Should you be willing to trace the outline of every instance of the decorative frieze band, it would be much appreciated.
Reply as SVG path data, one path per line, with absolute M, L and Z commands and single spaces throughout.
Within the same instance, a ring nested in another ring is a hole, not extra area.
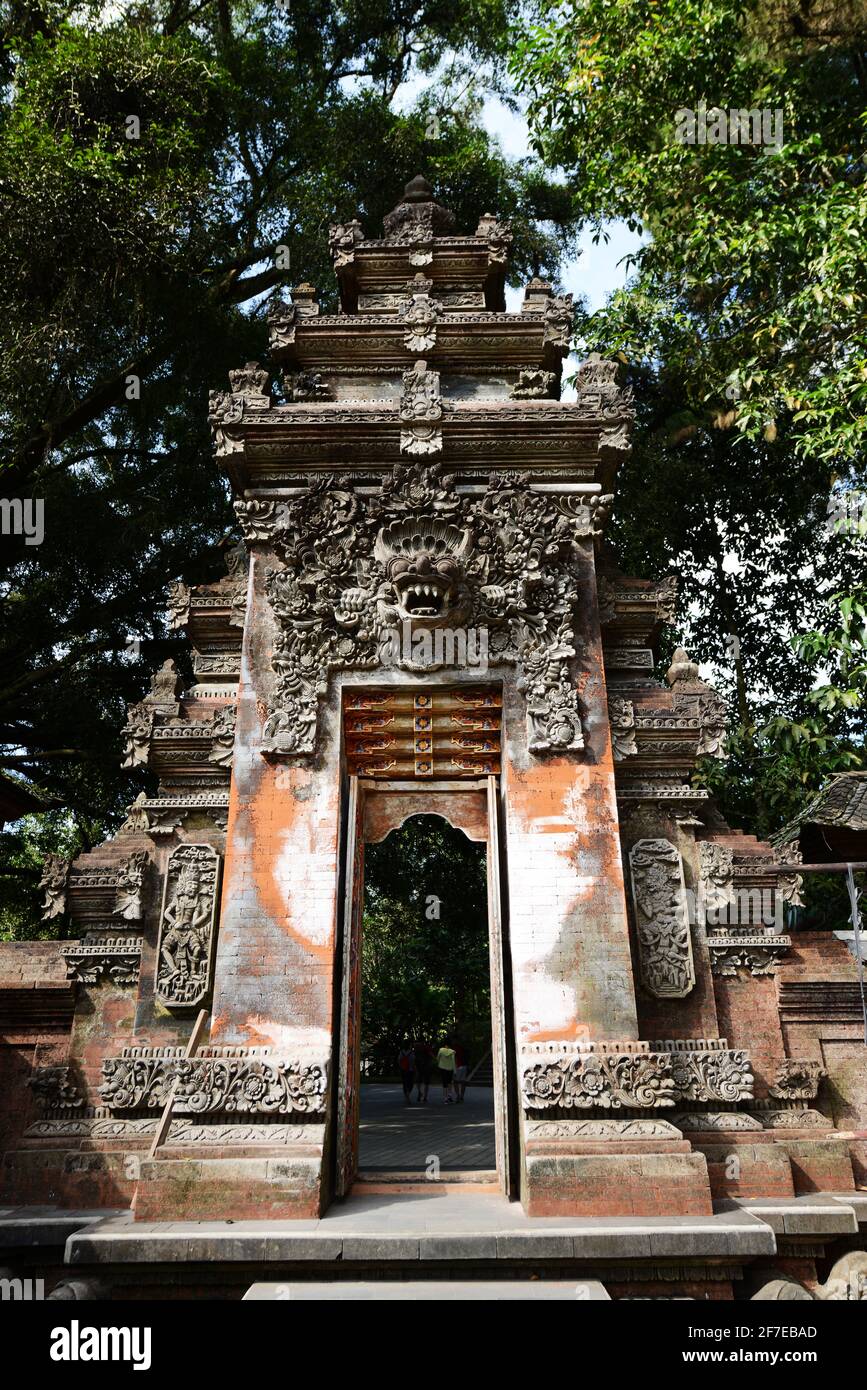
M 144 1049 L 127 1049 L 122 1056 L 107 1058 L 103 1063 L 102 1103 L 113 1111 L 162 1109 L 175 1082 L 174 1111 L 178 1114 L 202 1115 L 215 1113 L 320 1114 L 325 1112 L 327 1083 L 327 1063 L 280 1059 L 266 1055 L 194 1056 L 155 1055 Z
M 524 1109 L 531 1112 L 550 1109 L 647 1109 L 674 1106 L 677 1102 L 730 1104 L 753 1098 L 753 1077 L 747 1052 L 728 1048 L 724 1040 L 676 1040 L 659 1043 L 613 1042 L 583 1044 L 549 1044 L 525 1046 L 522 1050 L 522 1089 Z
M 790 936 L 765 934 L 733 934 L 711 933 L 707 938 L 712 973 L 719 977 L 735 977 L 740 969 L 747 971 L 754 977 L 772 975 L 781 958 L 792 945 Z
M 105 978 L 115 984 L 124 986 L 138 984 L 139 976 L 142 938 L 107 937 L 101 940 L 88 938 L 83 941 L 61 946 L 61 953 L 66 962 L 67 978 L 89 985 L 97 984 Z

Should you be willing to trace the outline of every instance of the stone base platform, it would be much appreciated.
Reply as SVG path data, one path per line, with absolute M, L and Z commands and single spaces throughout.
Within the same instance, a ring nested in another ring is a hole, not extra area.
M 149 1222 L 134 1221 L 131 1213 L 60 1212 L 21 1209 L 0 1214 L 0 1262 L 17 1270 L 19 1253 L 32 1271 L 36 1263 L 75 1283 L 79 1297 L 242 1298 L 253 1284 L 402 1284 L 541 1280 L 549 1283 L 597 1280 L 612 1298 L 631 1297 L 729 1299 L 763 1283 L 765 1271 L 787 1272 L 809 1283 L 816 1281 L 816 1260 L 863 1247 L 867 1225 L 867 1192 L 829 1193 L 783 1199 L 724 1201 L 706 1216 L 528 1218 L 519 1205 L 494 1196 L 444 1186 L 423 1195 L 354 1195 L 319 1219 Z

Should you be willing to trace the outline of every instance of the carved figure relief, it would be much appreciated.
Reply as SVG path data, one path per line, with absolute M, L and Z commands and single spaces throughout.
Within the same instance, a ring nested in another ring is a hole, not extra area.
M 217 852 L 208 845 L 184 844 L 174 849 L 168 861 L 158 944 L 155 990 L 156 997 L 168 1007 L 188 1007 L 199 1003 L 208 994 L 215 933 L 220 860 Z
M 636 842 L 630 850 L 630 870 L 642 980 L 649 992 L 659 998 L 684 998 L 696 985 L 691 935 L 682 865 L 677 849 L 667 839 L 644 839 Z
M 134 852 L 118 872 L 115 914 L 127 922 L 140 922 L 143 916 L 142 892 L 145 871 L 149 856 L 146 850 Z

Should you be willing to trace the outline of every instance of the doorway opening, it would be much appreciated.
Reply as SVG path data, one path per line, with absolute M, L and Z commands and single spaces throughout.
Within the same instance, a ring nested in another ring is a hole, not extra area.
M 438 815 L 415 814 L 378 843 L 366 843 L 361 958 L 361 1025 L 358 1170 L 361 1177 L 370 1172 L 415 1174 L 434 1181 L 448 1174 L 496 1173 L 486 844 L 474 842 Z
M 514 1051 L 501 878 L 498 777 L 494 776 L 458 781 L 373 781 L 350 774 L 345 802 L 341 947 L 335 1087 L 334 1195 L 348 1196 L 356 1181 L 386 1180 L 416 1191 L 418 1183 L 468 1181 L 487 1184 L 506 1197 L 516 1196 L 513 1129 Z

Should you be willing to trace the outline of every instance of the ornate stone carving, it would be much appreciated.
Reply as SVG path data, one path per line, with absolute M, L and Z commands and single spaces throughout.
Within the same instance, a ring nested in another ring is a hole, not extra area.
M 583 737 L 570 661 L 575 652 L 572 613 L 577 598 L 576 571 L 580 540 L 599 533 L 611 499 L 606 496 L 533 494 L 522 477 L 493 476 L 483 496 L 457 494 L 453 478 L 441 474 L 440 465 L 398 466 L 378 497 L 341 488 L 328 476 L 277 512 L 243 505 L 237 509 L 249 534 L 268 539 L 285 568 L 266 570 L 265 587 L 278 627 L 271 664 L 278 679 L 264 718 L 264 752 L 269 755 L 304 756 L 314 752 L 319 702 L 327 690 L 331 671 L 376 668 L 399 623 L 409 622 L 413 628 L 456 625 L 488 630 L 488 664 L 516 664 L 526 698 L 530 749 L 535 753 L 581 749 Z M 398 665 L 407 665 L 404 644 L 399 643 Z
M 774 1084 L 768 1087 L 769 1094 L 776 1099 L 795 1100 L 811 1100 L 816 1098 L 821 1079 L 827 1075 L 826 1069 L 818 1062 L 806 1060 L 786 1059 L 777 1066 Z
M 659 1119 L 567 1119 L 563 1120 L 527 1120 L 526 1125 L 527 1138 L 531 1140 L 560 1139 L 604 1140 L 663 1139 L 680 1139 L 680 1134 L 673 1124 Z
M 363 228 L 357 219 L 345 224 L 333 224 L 329 227 L 328 242 L 328 248 L 336 272 L 352 264 L 354 260 L 355 246 L 364 239 Z
M 167 611 L 170 629 L 176 630 L 184 627 L 189 620 L 191 591 L 187 585 L 180 581 L 173 581 L 168 585 L 167 594 Z
M 793 906 L 803 906 L 803 899 L 801 891 L 803 886 L 803 876 L 796 872 L 796 867 L 803 862 L 803 856 L 797 844 L 791 843 L 777 847 L 777 859 L 779 863 L 791 867 L 791 871 L 786 873 L 779 873 L 777 881 L 777 891 L 784 902 L 788 903 Z
M 525 1108 L 534 1111 L 560 1107 L 569 1109 L 614 1108 L 644 1109 L 671 1106 L 675 1103 L 675 1090 L 670 1059 L 647 1054 L 627 1055 L 587 1053 L 554 1057 L 547 1061 L 524 1067 L 522 1089 Z
M 128 809 L 128 814 L 120 828 L 119 834 L 147 832 L 149 828 L 148 816 L 144 804 L 147 800 L 147 793 L 142 790 Z
M 334 392 L 328 383 L 324 381 L 321 372 L 310 370 L 284 374 L 283 381 L 285 396 L 288 403 L 296 403 L 312 401 L 334 400 Z
M 763 1128 L 772 1130 L 781 1129 L 811 1129 L 832 1130 L 834 1126 L 832 1121 L 815 1109 L 809 1108 L 789 1108 L 774 1110 L 761 1110 L 760 1117 Z
M 517 400 L 542 399 L 551 398 L 557 378 L 555 373 L 539 369 L 531 368 L 521 370 L 518 375 L 518 379 L 510 391 L 510 398 Z
M 176 716 L 179 711 L 178 700 L 183 688 L 183 683 L 173 659 L 167 659 L 158 670 L 152 675 L 150 689 L 143 698 L 142 704 L 147 707 L 153 707 L 167 713 L 170 716 Z
M 43 1109 L 78 1108 L 84 1104 L 85 1098 L 69 1066 L 60 1065 L 36 1068 L 27 1082 Z
M 638 750 L 635 735 L 635 721 L 633 704 L 630 700 L 619 698 L 610 698 L 608 704 L 609 720 L 611 729 L 613 756 L 615 762 L 623 762 L 627 757 L 637 754 Z
M 120 866 L 117 876 L 116 900 L 114 914 L 127 922 L 140 922 L 143 916 L 142 892 L 145 871 L 149 858 L 147 850 L 135 851 L 124 864 Z
M 718 915 L 724 913 L 729 914 L 734 899 L 733 880 L 733 852 L 730 846 L 702 840 L 699 844 L 700 874 L 701 886 L 706 910 Z
M 755 977 L 773 974 L 780 958 L 791 945 L 791 938 L 787 936 L 775 936 L 767 934 L 725 934 L 712 932 L 707 937 L 712 973 L 720 977 L 735 977 L 741 968 Z
M 674 688 L 680 686 L 690 690 L 697 689 L 703 690 L 707 687 L 700 679 L 698 665 L 690 659 L 684 647 L 679 647 L 674 650 L 671 664 L 666 673 L 666 679 L 670 687 Z
M 678 850 L 666 839 L 644 839 L 636 842 L 630 850 L 630 872 L 642 981 L 650 993 L 661 998 L 684 998 L 695 986 L 695 974 L 691 936 L 682 866 Z
M 439 372 L 428 371 L 425 360 L 418 360 L 413 369 L 402 373 L 403 391 L 400 402 L 401 435 L 400 448 L 403 454 L 424 455 L 442 452 L 442 431 L 441 424 L 443 409 L 440 393 Z
M 124 769 L 147 764 L 154 721 L 154 709 L 142 703 L 128 706 L 127 722 L 122 731 L 124 742 L 124 756 L 121 764 Z
M 692 1132 L 744 1132 L 763 1131 L 763 1124 L 753 1116 L 742 1112 L 681 1112 L 671 1116 L 671 1123 L 681 1131 Z
M 216 712 L 211 723 L 211 730 L 212 742 L 208 758 L 211 763 L 221 767 L 231 767 L 233 757 L 236 720 L 236 711 L 234 706 L 228 706 Z
M 415 353 L 425 353 L 430 351 L 436 346 L 437 322 L 442 312 L 438 303 L 430 297 L 428 290 L 431 282 L 419 273 L 416 277 L 409 297 L 401 302 L 399 313 L 405 327 L 404 344 L 408 351 Z
M 63 914 L 66 909 L 66 894 L 70 868 L 70 861 L 59 855 L 47 854 L 44 861 L 42 874 L 38 887 L 44 894 L 42 906 L 42 919 L 47 921 Z
M 574 332 L 575 312 L 572 294 L 547 297 L 545 305 L 545 328 L 543 342 L 558 350 L 564 356 L 568 353 Z
M 155 997 L 168 1007 L 189 1007 L 202 1001 L 208 993 L 215 934 L 220 859 L 216 851 L 206 844 L 184 844 L 175 848 L 169 858 L 166 875 L 157 954 Z
M 633 398 L 631 389 L 623 388 L 619 383 L 620 367 L 616 361 L 604 358 L 599 353 L 591 353 L 579 366 L 576 373 L 575 384 L 577 400 L 582 409 L 599 415 L 607 421 L 619 422 L 622 418 L 631 416 Z M 569 312 L 572 313 L 570 296 Z
M 67 965 L 67 978 L 89 985 L 95 985 L 107 977 L 114 984 L 124 986 L 138 984 L 142 938 L 107 937 L 99 939 L 88 936 L 84 941 L 62 946 L 61 951 Z
M 714 691 L 709 689 L 698 697 L 698 710 L 701 730 L 697 752 L 699 756 L 708 756 L 725 759 L 725 744 L 727 728 L 727 707 L 721 697 Z
M 297 306 L 293 303 L 288 303 L 276 295 L 271 302 L 267 317 L 270 348 L 272 352 L 288 348 L 294 344 L 298 320 Z M 236 423 L 234 419 L 223 423 Z M 215 400 L 212 395 L 212 407 Z M 236 419 L 242 418 L 240 413 Z
M 502 221 L 492 214 L 486 213 L 480 218 L 475 235 L 488 242 L 489 263 L 505 266 L 508 262 L 513 236 L 510 225 L 506 222 Z
M 672 1051 L 673 1073 L 678 1099 L 693 1102 L 715 1102 L 732 1103 L 753 1098 L 753 1078 L 749 1056 L 745 1051 L 720 1048 L 706 1051 Z
M 249 1113 L 270 1114 L 323 1114 L 326 1106 L 327 1073 L 325 1064 L 263 1057 L 174 1057 L 139 1055 L 124 1055 L 104 1060 L 101 1099 L 110 1110 L 162 1109 L 174 1082 L 178 1082 L 173 1107 L 177 1114 Z
M 825 1283 L 816 1287 L 816 1298 L 823 1301 L 867 1301 L 867 1252 L 860 1250 L 852 1250 L 843 1255 L 833 1266 Z
M 268 501 L 260 499 L 239 499 L 234 502 L 234 508 L 243 537 L 248 542 L 269 540 L 276 522 L 277 504 L 273 501 Z
M 247 397 L 260 397 L 268 395 L 269 372 L 261 367 L 257 361 L 252 361 L 239 368 L 230 370 L 228 374 L 232 394 Z

